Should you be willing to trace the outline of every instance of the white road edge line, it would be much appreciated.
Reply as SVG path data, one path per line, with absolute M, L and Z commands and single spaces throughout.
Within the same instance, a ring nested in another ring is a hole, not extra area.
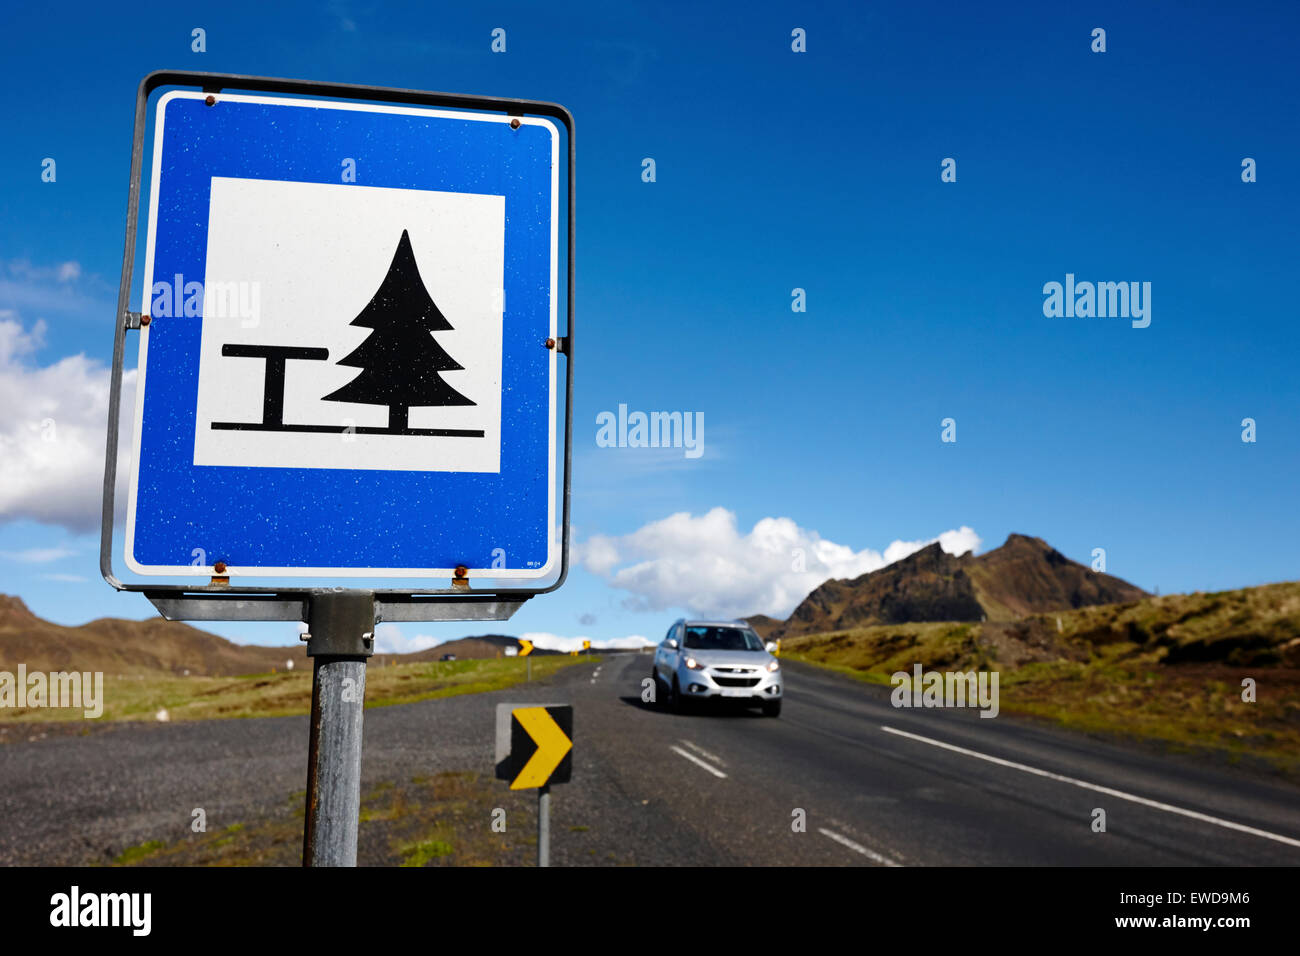
M 882 725 L 883 731 L 997 764 L 1101 793 L 1146 806 L 1293 846 L 1300 847 L 1300 840 L 1153 800 L 1012 761 L 999 758 L 923 736 Z
M 685 739 L 680 739 L 680 742 L 698 754 L 724 767 L 725 763 L 721 758 L 690 741 Z
M 884 866 L 891 867 L 899 867 L 900 864 L 859 844 L 852 840 L 828 829 L 819 827 L 817 831 L 838 843 Z
M 695 764 L 705 769 L 719 778 L 726 778 L 727 774 L 715 768 L 711 765 L 690 753 L 674 745 L 670 745 L 669 749 Z

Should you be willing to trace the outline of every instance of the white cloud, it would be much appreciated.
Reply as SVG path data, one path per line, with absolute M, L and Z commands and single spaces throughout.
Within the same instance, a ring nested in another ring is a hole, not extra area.
M 445 642 L 449 638 L 442 638 L 429 635 L 415 635 L 407 638 L 402 632 L 400 626 L 391 623 L 385 624 L 381 623 L 376 626 L 375 641 L 375 650 L 380 653 L 392 654 L 415 653 Z
M 639 648 L 656 643 L 641 635 L 630 635 L 625 637 L 608 639 L 597 639 L 584 636 L 568 637 L 545 632 L 528 632 L 518 636 L 530 641 L 539 649 L 565 651 L 582 650 L 584 640 L 590 640 L 592 650 L 619 648 Z M 460 638 L 425 635 L 404 636 L 398 624 L 380 624 L 376 627 L 376 652 L 390 654 L 414 653 Z
M 110 371 L 103 363 L 80 354 L 62 358 L 45 367 L 31 361 L 32 354 L 42 346 L 46 327 L 40 321 L 26 331 L 10 311 L 0 311 L 0 407 L 7 411 L 0 421 L 0 521 L 26 519 L 62 526 L 76 532 L 90 531 L 99 526 Z M 122 393 L 122 440 L 119 445 L 117 502 L 123 504 L 136 376 L 133 370 L 124 375 Z
M 589 570 L 633 595 L 630 605 L 639 609 L 660 611 L 679 606 L 694 614 L 727 618 L 760 613 L 784 617 L 811 591 L 830 578 L 852 578 L 879 569 L 938 540 L 944 551 L 955 555 L 977 549 L 982 541 L 972 529 L 965 526 L 926 540 L 892 542 L 882 552 L 867 548 L 859 551 L 823 538 L 815 531 L 802 528 L 789 518 L 763 518 L 746 535 L 738 532 L 735 514 L 719 506 L 698 517 L 685 512 L 676 513 L 623 536 L 594 536 L 575 548 L 578 560 Z
M 112 314 L 114 285 L 95 275 L 84 274 L 78 261 L 68 261 L 50 266 L 35 266 L 29 261 L 20 259 L 0 262 L 0 300 L 6 307 L 46 316 L 54 315 L 84 318 Z
M 582 563 L 592 572 L 605 577 L 619 561 L 619 552 L 613 539 L 600 536 L 596 536 L 579 545 L 575 542 L 572 548 L 576 550 L 581 547 Z
M 583 636 L 567 637 L 545 632 L 528 632 L 519 636 L 531 642 L 539 649 L 564 651 L 582 650 L 584 641 L 589 640 L 593 651 L 604 649 L 627 648 L 639 648 L 656 643 L 641 635 L 631 635 L 619 638 L 597 639 Z
M 329 7 L 331 13 L 336 17 L 339 27 L 345 32 L 353 33 L 357 32 L 357 25 L 346 5 L 342 0 L 331 0 Z
M 8 551 L 0 552 L 0 556 L 7 560 L 28 564 L 38 564 L 49 563 L 73 556 L 77 552 L 71 549 L 56 546 L 43 548 L 30 548 L 20 551 Z

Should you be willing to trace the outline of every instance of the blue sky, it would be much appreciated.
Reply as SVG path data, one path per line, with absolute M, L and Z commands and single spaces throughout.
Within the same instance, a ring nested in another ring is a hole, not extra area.
M 18 408 L 1 427 L 0 592 L 20 594 L 37 613 L 63 623 L 153 613 L 142 597 L 114 593 L 98 576 L 96 442 L 120 261 L 135 85 L 152 68 L 194 69 L 557 100 L 572 110 L 578 126 L 578 377 L 574 419 L 574 529 L 580 556 L 567 584 L 499 625 L 406 625 L 388 635 L 394 647 L 488 630 L 606 639 L 659 634 L 680 614 L 785 610 L 823 577 L 860 573 L 928 539 L 989 550 L 1014 531 L 1038 535 L 1080 562 L 1104 547 L 1108 571 L 1163 593 L 1236 587 L 1298 577 L 1300 426 L 1294 279 L 1297 246 L 1296 7 L 1292 4 L 959 5 L 900 3 L 861 5 L 495 5 L 485 10 L 423 4 L 225 4 L 188 10 L 176 4 L 28 6 L 8 11 L 0 40 L 5 147 L 0 158 L 0 397 Z M 1044 317 L 1042 287 L 1070 273 L 1082 280 L 1151 282 L 1151 326 L 1135 330 L 1126 319 Z M 619 407 L 704 414 L 704 454 L 596 446 L 596 415 Z M 60 479 L 24 490 L 17 448 L 35 434 L 51 401 L 68 420 Z M 288 642 L 292 625 L 213 625 L 241 641 Z M 41 182 L 42 158 L 57 159 L 57 182 Z M 206 30 L 207 53 L 191 53 L 192 28 Z M 940 182 L 943 158 L 956 159 L 957 182 Z M 957 442 L 940 441 L 942 419 L 956 419 Z M 490 52 L 495 27 L 507 30 L 507 52 Z M 1241 182 L 1244 157 L 1256 160 L 1258 182 Z M 806 30 L 807 53 L 791 51 L 792 29 Z M 1093 28 L 1106 29 L 1106 53 L 1091 52 Z M 1257 442 L 1240 440 L 1245 417 L 1256 420 Z M 806 290 L 807 312 L 791 311 L 793 289 Z M 641 181 L 645 157 L 656 160 L 656 182 Z

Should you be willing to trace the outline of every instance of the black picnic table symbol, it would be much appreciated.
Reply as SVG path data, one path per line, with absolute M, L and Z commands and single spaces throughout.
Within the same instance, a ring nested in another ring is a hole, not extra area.
M 484 437 L 484 430 L 409 427 L 410 407 L 476 405 L 442 379 L 439 373 L 464 369 L 435 340 L 432 333 L 454 329 L 426 290 L 419 273 L 408 232 L 404 230 L 385 278 L 366 307 L 349 324 L 374 331 L 337 364 L 362 369 L 349 383 L 321 398 L 325 401 L 382 405 L 390 409 L 387 427 L 284 423 L 285 370 L 288 360 L 323 361 L 330 357 L 326 348 L 239 344 L 224 344 L 221 351 L 223 357 L 258 358 L 265 360 L 263 414 L 261 422 L 213 422 L 211 427 L 216 430 L 375 434 L 448 437 Z

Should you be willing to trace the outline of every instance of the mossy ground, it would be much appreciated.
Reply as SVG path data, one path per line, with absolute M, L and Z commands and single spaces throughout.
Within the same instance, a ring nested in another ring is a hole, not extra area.
M 532 865 L 536 851 L 536 797 L 534 791 L 509 791 L 504 783 L 474 772 L 448 772 L 402 781 L 387 781 L 363 792 L 358 833 L 359 864 L 403 867 Z M 154 839 L 124 850 L 111 862 L 115 866 L 301 866 L 305 795 L 300 791 L 290 795 L 278 811 L 262 820 L 236 822 L 169 841 Z

